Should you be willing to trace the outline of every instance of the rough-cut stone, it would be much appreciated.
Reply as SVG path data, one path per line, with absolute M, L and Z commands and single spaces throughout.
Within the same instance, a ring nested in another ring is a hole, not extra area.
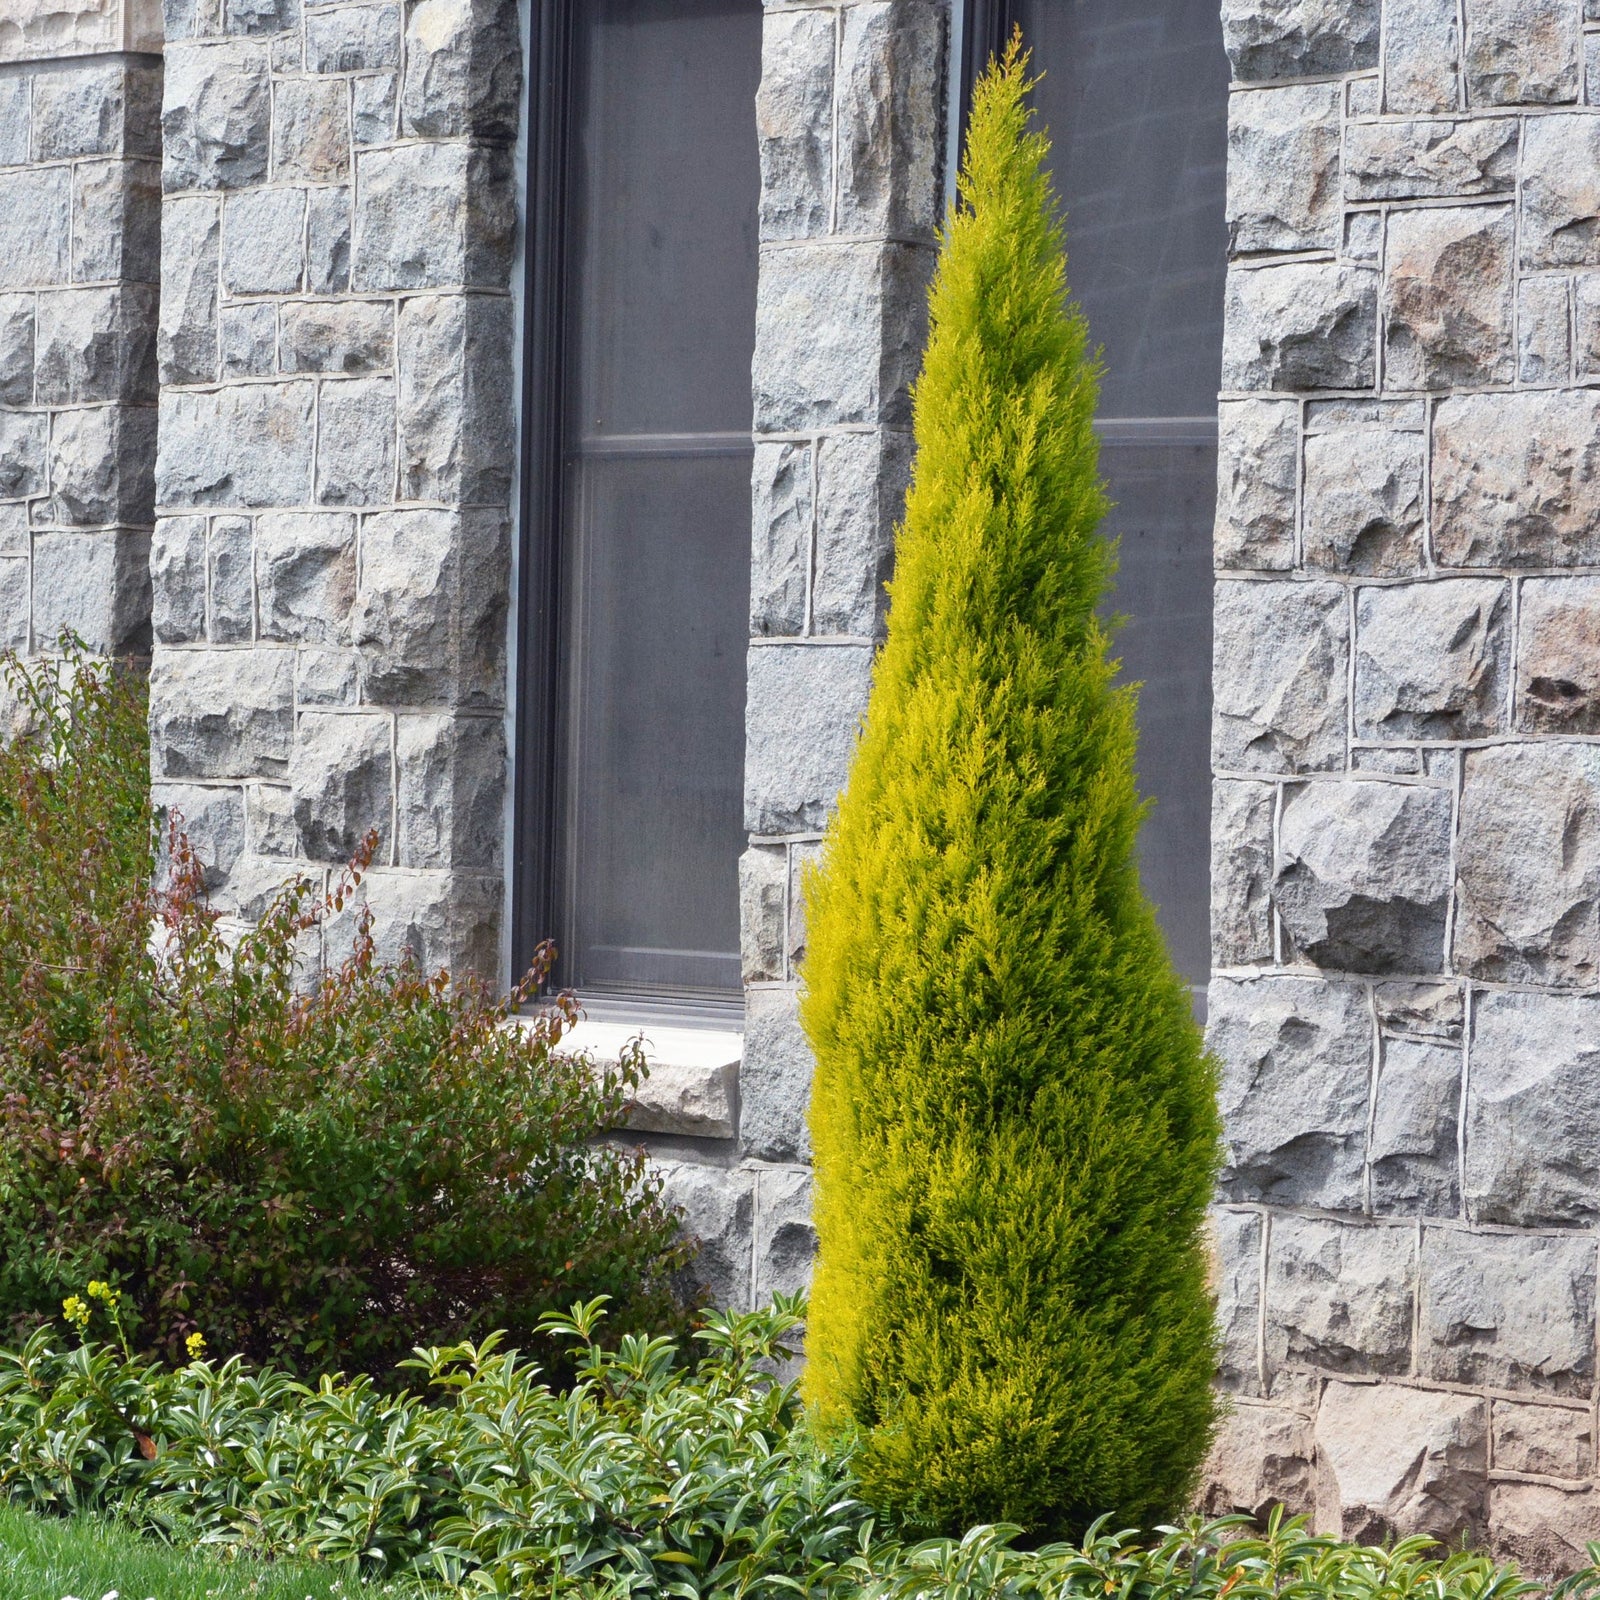
M 1600 980 L 1600 746 L 1528 742 L 1466 753 L 1457 848 L 1459 881 L 1454 951 L 1457 970 L 1492 981 L 1588 987 Z
M 299 714 L 289 775 L 300 854 L 307 859 L 337 863 L 348 861 L 371 828 L 380 835 L 380 860 L 386 859 L 392 834 L 393 788 L 393 729 L 389 716 L 306 711 Z
M 306 504 L 311 494 L 311 473 L 313 384 L 301 380 L 279 384 L 248 384 L 207 392 L 163 390 L 161 405 L 160 444 L 156 467 L 156 497 L 163 506 L 213 505 L 245 507 Z
M 1524 732 L 1590 734 L 1600 733 L 1600 577 L 1529 579 L 1521 587 L 1517 674 L 1517 727 Z
M 705 1289 L 715 1304 L 740 1309 L 750 1305 L 756 1175 L 750 1171 L 720 1169 L 689 1162 L 661 1162 L 654 1164 L 663 1181 L 663 1199 L 683 1212 L 683 1230 L 698 1243 L 696 1258 L 688 1273 L 694 1286 Z
M 1213 761 L 1222 770 L 1287 772 L 1335 769 L 1343 765 L 1346 728 L 1346 672 L 1349 627 L 1345 590 L 1334 584 L 1220 581 L 1215 588 Z
M 1331 572 L 1383 576 L 1419 574 L 1423 565 L 1425 441 L 1420 433 L 1347 429 L 1314 434 L 1306 439 L 1304 491 L 1304 554 L 1306 566 Z
M 1231 1200 L 1311 1205 L 1333 1210 L 1360 1208 L 1372 1049 L 1372 1025 L 1365 992 L 1356 986 L 1299 978 L 1272 978 L 1245 981 L 1213 978 L 1209 992 L 1208 1043 L 1221 1064 L 1220 1102 L 1225 1125 L 1225 1165 L 1219 1190 Z
M 359 653 L 349 650 L 302 648 L 297 654 L 296 697 L 298 705 L 353 706 L 359 702 L 361 659 Z
M 745 813 L 746 826 L 752 833 L 769 835 L 821 831 L 844 783 L 870 681 L 872 651 L 866 646 L 775 645 L 754 648 L 749 652 Z
M 161 247 L 161 288 L 157 340 L 160 380 L 163 385 L 213 381 L 218 374 L 217 303 L 220 239 L 220 205 L 208 196 L 171 199 L 162 206 Z
M 1283 1506 L 1292 1515 L 1306 1515 L 1312 1510 L 1311 1464 L 1314 1447 L 1311 1420 L 1297 1412 L 1277 1407 L 1242 1405 L 1221 1416 L 1212 1448 L 1202 1472 L 1201 1507 L 1208 1516 L 1245 1515 L 1263 1522 L 1275 1506 Z
M 752 989 L 747 993 L 744 1054 L 740 1071 L 740 1134 L 745 1155 L 761 1160 L 810 1162 L 810 1135 L 806 1122 L 814 1060 L 797 1016 L 797 993 L 786 989 Z
M 251 642 L 255 631 L 255 596 L 252 525 L 248 518 L 218 517 L 212 522 L 209 545 L 209 614 L 208 637 L 213 644 Z
M 1268 89 L 1236 90 L 1229 98 L 1227 213 L 1232 254 L 1334 248 L 1340 235 L 1340 166 L 1342 85 L 1333 82 Z
M 1333 262 L 1312 261 L 1230 272 L 1226 294 L 1222 387 L 1230 391 L 1346 389 L 1367 389 L 1374 383 L 1377 318 L 1377 274 L 1365 269 Z
M 396 721 L 398 864 L 406 867 L 492 870 L 499 864 L 504 826 L 504 786 L 508 760 L 502 719 L 425 715 L 399 717 Z
M 798 636 L 805 630 L 814 522 L 813 447 L 809 444 L 758 441 L 755 446 L 752 476 L 752 522 L 753 538 L 750 610 L 751 632 L 755 637 Z
M 38 295 L 35 341 L 35 400 L 42 405 L 108 401 L 135 402 L 153 397 L 155 386 L 155 343 L 156 293 L 152 285 L 121 285 L 46 292 Z
M 1270 1368 L 1289 1366 L 1355 1375 L 1405 1373 L 1410 1365 L 1416 1271 L 1414 1230 L 1408 1227 L 1364 1225 L 1284 1214 L 1272 1217 L 1266 1272 L 1266 1354 Z
M 784 847 L 753 846 L 740 857 L 739 878 L 742 973 L 745 983 L 782 981 L 785 976 L 785 922 L 789 889 L 787 851 Z
M 788 976 L 792 979 L 800 970 L 806 954 L 806 903 L 805 896 L 808 871 L 818 862 L 821 852 L 820 841 L 799 841 L 789 844 L 789 896 L 787 940 Z
M 1593 1226 L 1600 1218 L 1600 998 L 1492 992 L 1477 997 L 1468 1088 L 1465 1177 L 1469 1214 L 1477 1221 L 1527 1227 Z
M 343 294 L 350 286 L 351 230 L 351 195 L 348 186 L 314 188 L 307 195 L 306 255 L 306 287 L 311 294 Z
M 1294 565 L 1297 486 L 1299 471 L 1299 406 L 1293 401 L 1242 400 L 1222 402 L 1219 407 L 1218 493 L 1213 556 L 1218 569 L 1285 570 Z
M 387 377 L 322 384 L 320 395 L 317 435 L 316 493 L 319 503 L 330 505 L 366 505 L 386 503 L 395 497 L 395 384 Z
M 1510 586 L 1496 580 L 1452 579 L 1392 588 L 1366 588 L 1358 595 L 1354 720 L 1358 737 L 1407 741 L 1480 738 L 1502 730 L 1509 674 Z
M 941 134 L 944 66 L 944 19 L 938 7 L 873 0 L 842 11 L 838 58 L 837 229 L 849 234 L 931 237 L 943 200 L 938 181 L 943 161 Z
M 1480 1542 L 1487 1520 L 1489 1442 L 1488 1403 L 1477 1397 L 1389 1385 L 1355 1385 L 1335 1382 L 1325 1389 L 1316 1420 L 1318 1530 L 1358 1543 L 1377 1543 L 1420 1532 L 1448 1544 Z
M 71 192 L 70 167 L 60 166 L 0 172 L 0 213 L 7 221 L 7 247 L 0 255 L 0 290 L 65 283 L 69 273 Z
M 1455 983 L 1419 982 L 1396 982 L 1377 985 L 1375 996 L 1380 1026 L 1387 1038 L 1428 1039 L 1459 1043 L 1462 1037 L 1464 1010 L 1462 991 Z
M 1523 383 L 1540 384 L 1565 381 L 1568 377 L 1573 343 L 1567 278 L 1537 277 L 1523 279 L 1518 286 L 1518 376 Z M 1578 319 L 1579 349 L 1585 350 L 1583 304 L 1580 296 Z M 1580 376 L 1585 371 L 1585 362 L 1580 354 Z
M 1371 1204 L 1375 1214 L 1456 1216 L 1459 1212 L 1458 1137 L 1462 1052 L 1459 1044 L 1417 1038 L 1384 1039 L 1370 1139 Z
M 1345 199 L 1363 201 L 1476 196 L 1510 192 L 1515 186 L 1519 129 L 1515 118 L 1493 118 L 1352 122 L 1346 129 L 1344 151 Z
M 153 774 L 159 778 L 218 778 L 287 775 L 294 734 L 293 690 L 294 652 L 280 649 L 223 650 L 177 650 L 156 648 L 151 668 L 150 711 Z
M 1537 1582 L 1551 1583 L 1589 1565 L 1586 1544 L 1600 1539 L 1600 1494 L 1593 1489 L 1573 1490 L 1551 1485 L 1499 1481 L 1490 1488 L 1490 1549 L 1496 1560 L 1517 1562 L 1523 1575 Z
M 1272 920 L 1273 830 L 1276 790 L 1267 784 L 1218 779 L 1214 784 L 1211 831 L 1211 944 L 1213 965 L 1223 967 L 1271 963 L 1274 953 Z
M 14 557 L 0 558 L 0 649 L 24 652 L 28 649 L 30 624 L 29 561 Z
M 1587 111 L 1528 118 L 1523 137 L 1520 250 L 1522 267 L 1532 269 L 1600 263 L 1600 118 Z
M 207 887 L 213 889 L 225 882 L 246 846 L 244 794 L 237 786 L 224 788 L 186 784 L 159 784 L 152 788 L 151 803 L 162 822 L 162 838 L 165 843 L 168 825 L 177 825 L 192 845 L 203 868 Z
M 42 494 L 46 491 L 49 427 L 49 418 L 47 414 L 0 411 L 0 497 L 21 499 Z
M 1527 1405 L 1502 1400 L 1494 1403 L 1492 1425 L 1495 1471 L 1536 1474 L 1578 1480 L 1594 1475 L 1594 1439 L 1590 1411 L 1560 1407 Z
M 171 43 L 164 56 L 164 106 L 161 123 L 164 162 L 163 183 L 168 192 L 195 189 L 239 189 L 258 182 L 268 175 L 270 107 L 268 50 L 263 45 L 238 43 L 220 44 Z
M 832 210 L 833 162 L 833 102 L 836 23 L 831 12 L 805 10 L 773 13 L 766 18 L 762 76 L 755 106 L 761 173 L 760 227 L 763 240 L 809 237 L 828 232 Z
M 909 418 L 909 385 L 920 363 L 926 322 L 925 290 L 932 265 L 932 250 L 906 245 L 850 242 L 786 246 L 763 252 L 758 291 L 756 345 L 753 362 L 754 422 L 758 432 L 794 432 L 840 423 L 863 422 L 901 423 Z M 807 328 L 808 338 L 796 343 L 794 329 Z M 841 305 L 852 308 L 849 316 L 838 315 Z
M 354 530 L 349 516 L 333 513 L 272 512 L 256 518 L 256 557 L 261 637 L 288 641 L 329 644 L 343 640 L 355 591 L 356 564 Z
M 1441 1381 L 1510 1390 L 1586 1397 L 1591 1391 L 1594 1370 L 1595 1252 L 1592 1238 L 1471 1233 L 1457 1229 L 1424 1228 L 1422 1275 L 1421 1361 L 1424 1374 Z
M 335 301 L 287 302 L 281 310 L 283 369 L 292 372 L 359 374 L 389 368 L 393 360 L 393 309 L 390 302 Z
M 256 784 L 247 787 L 246 822 L 248 849 L 256 856 L 282 859 L 294 856 L 298 845 L 298 834 L 294 823 L 292 793 L 288 785 Z
M 1460 88 L 1458 67 L 1460 39 L 1458 0 L 1386 0 L 1383 9 L 1384 109 L 1391 113 L 1424 113 L 1457 110 Z
M 78 161 L 73 168 L 72 270 L 75 281 L 84 282 L 109 279 L 156 283 L 159 279 L 161 216 L 159 163 L 151 160 Z
M 1581 390 L 1457 396 L 1440 400 L 1434 418 L 1432 486 L 1435 547 L 1441 564 L 1456 566 L 1556 566 L 1600 561 L 1600 393 Z
M 796 1294 L 807 1290 L 816 1249 L 816 1233 L 811 1221 L 811 1176 L 808 1170 L 792 1169 L 765 1169 L 759 1173 L 755 1238 L 755 1305 L 766 1305 L 775 1293 Z
M 476 878 L 457 873 L 391 872 L 381 868 L 369 873 L 342 913 L 329 920 L 324 936 L 329 962 L 338 962 L 348 955 L 361 909 L 369 903 L 374 914 L 373 939 L 378 960 L 392 963 L 413 960 L 425 974 L 447 970 L 459 976 L 476 974 L 494 983 L 499 969 L 500 908 L 504 887 L 499 878 Z
M 516 138 L 521 84 L 522 51 L 515 0 L 420 0 L 406 8 L 404 72 L 400 101 L 402 135 L 430 138 L 471 137 L 508 144 Z
M 218 343 L 222 378 L 270 376 L 277 367 L 277 316 L 275 306 L 269 302 L 249 302 L 244 304 L 221 307 L 218 319 Z
M 207 529 L 204 517 L 171 517 L 157 520 L 150 549 L 150 572 L 153 585 L 152 625 L 156 644 L 178 644 L 200 640 L 205 628 L 206 552 Z
M 348 91 L 341 81 L 310 78 L 280 80 L 274 91 L 272 146 L 273 176 L 277 181 L 338 182 L 348 179 L 350 160 Z
M 223 210 L 222 283 L 229 294 L 286 293 L 299 289 L 302 283 L 305 201 L 303 190 L 266 188 L 249 190 L 229 198 Z
M 394 138 L 398 105 L 398 85 L 396 73 L 385 73 L 355 79 L 352 85 L 352 128 L 355 145 L 362 147 L 385 143 Z
M 27 406 L 34 399 L 34 356 L 35 296 L 28 294 L 0 295 L 0 406 Z
M 1436 207 L 1391 213 L 1388 224 L 1385 281 L 1385 383 L 1393 389 L 1431 389 L 1510 382 L 1514 376 L 1512 276 L 1515 228 L 1511 206 Z
M 811 632 L 817 635 L 875 637 L 880 633 L 887 607 L 887 583 L 893 569 L 895 521 L 902 513 L 911 470 L 912 436 L 894 430 L 874 434 L 847 434 L 818 441 L 816 472 L 816 557 L 812 579 Z
M 156 414 L 153 407 L 106 406 L 60 411 L 52 415 L 50 431 L 49 478 L 53 497 L 41 519 L 58 525 L 94 527 L 117 523 L 148 527 L 154 523 L 151 468 L 156 452 Z
M 1379 35 L 1379 0 L 1225 0 L 1222 7 L 1224 40 L 1236 80 L 1247 81 L 1337 74 L 1377 66 Z
M 1573 339 L 1576 375 L 1581 378 L 1600 377 L 1600 273 L 1580 274 L 1573 283 Z M 1565 289 L 1565 279 L 1532 278 L 1525 281 L 1523 287 L 1530 292 L 1541 286 L 1551 286 L 1547 297 L 1551 302 L 1548 319 L 1553 324 L 1558 312 L 1556 301 L 1560 301 L 1559 312 L 1566 313 L 1565 293 L 1558 295 L 1552 291 Z M 1560 380 L 1567 376 L 1566 366 L 1559 364 L 1554 354 L 1560 348 L 1554 325 L 1546 341 L 1551 346 L 1553 354 L 1549 366 L 1549 377 Z
M 320 73 L 343 73 L 399 66 L 401 32 L 398 6 L 385 0 L 381 3 L 342 5 L 307 14 L 305 25 L 307 70 Z
M 1216 1296 L 1216 1320 L 1219 1342 L 1218 1383 L 1227 1392 L 1259 1395 L 1261 1388 L 1260 1353 L 1261 1277 L 1264 1222 L 1262 1213 L 1218 1208 L 1210 1214 L 1213 1232 L 1212 1289 Z
M 1581 77 L 1581 19 L 1571 0 L 1466 0 L 1465 64 L 1469 99 L 1474 106 L 1569 103 L 1578 100 Z

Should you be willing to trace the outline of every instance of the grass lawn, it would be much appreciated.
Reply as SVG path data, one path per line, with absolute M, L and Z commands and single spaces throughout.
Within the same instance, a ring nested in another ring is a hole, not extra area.
M 144 1539 L 127 1529 L 99 1519 L 54 1520 L 33 1516 L 0 1504 L 0 1600 L 101 1600 L 114 1590 L 122 1600 L 354 1600 L 354 1596 L 382 1596 L 384 1588 L 344 1585 L 326 1568 L 241 1562 L 230 1564 L 207 1552 L 179 1549 Z

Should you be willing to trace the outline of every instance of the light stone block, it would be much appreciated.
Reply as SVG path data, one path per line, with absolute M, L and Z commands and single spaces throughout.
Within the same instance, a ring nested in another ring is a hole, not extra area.
M 1344 189 L 1346 201 L 1373 201 L 1478 196 L 1510 192 L 1515 187 L 1519 132 L 1518 120 L 1508 117 L 1484 117 L 1464 120 L 1425 118 L 1403 121 L 1353 121 L 1346 127 L 1344 147 Z
M 786 239 L 818 236 L 830 230 L 833 192 L 833 104 L 837 25 L 834 13 L 814 10 L 769 11 L 764 18 L 762 76 L 755 104 L 761 173 L 760 229 L 762 239 Z
M 47 414 L 0 411 L 0 498 L 27 498 L 47 493 L 49 418 Z
M 1586 1544 L 1600 1539 L 1600 1493 L 1592 1488 L 1575 1488 L 1527 1482 L 1496 1482 L 1491 1486 L 1489 1547 L 1497 1561 L 1516 1561 L 1524 1575 L 1547 1585 L 1590 1566 Z
M 812 577 L 811 632 L 819 636 L 879 637 L 888 606 L 887 585 L 893 570 L 895 526 L 904 513 L 913 453 L 912 435 L 897 430 L 828 437 L 818 442 L 816 464 L 816 555 Z
M 339 79 L 283 79 L 275 87 L 272 132 L 272 174 L 277 182 L 327 183 L 348 181 L 350 168 L 349 90 Z
M 150 550 L 150 573 L 153 586 L 152 623 L 156 644 L 178 644 L 199 641 L 204 635 L 205 615 L 207 523 L 204 517 L 163 517 L 156 522 Z
M 1545 276 L 1522 279 L 1518 285 L 1518 376 L 1523 383 L 1546 384 L 1563 382 L 1568 379 L 1573 345 L 1569 304 L 1569 279 Z M 1600 348 L 1585 342 L 1585 321 L 1581 298 L 1578 316 L 1580 350 L 1595 349 L 1596 356 L 1600 356 Z M 1580 356 L 1580 375 L 1587 370 L 1588 363 Z
M 0 290 L 66 283 L 70 273 L 71 175 L 68 166 L 0 170 L 0 216 L 7 218 L 7 247 L 0 255 Z
M 703 1290 L 715 1304 L 741 1310 L 751 1304 L 753 1240 L 755 1213 L 755 1173 L 743 1170 L 726 1170 L 690 1162 L 664 1161 L 653 1164 L 663 1181 L 663 1200 L 682 1211 L 682 1230 L 698 1244 L 695 1259 L 687 1274 L 691 1287 Z
M 246 788 L 246 835 L 248 848 L 253 856 L 280 859 L 294 857 L 298 846 L 298 834 L 294 823 L 292 791 L 287 785 L 255 784 Z
M 169 199 L 162 208 L 161 245 L 161 287 L 157 342 L 160 383 L 167 385 L 215 381 L 218 362 L 217 309 L 221 231 L 220 203 L 209 196 Z
M 1526 119 L 1523 141 L 1520 233 L 1520 264 L 1524 269 L 1600 265 L 1600 118 L 1587 111 L 1554 114 Z
M 1461 88 L 1459 69 L 1460 32 L 1458 0 L 1386 0 L 1383 10 L 1384 109 L 1391 113 L 1407 114 L 1456 111 L 1460 100 Z
M 757 989 L 747 991 L 744 1052 L 740 1070 L 740 1136 L 744 1155 L 765 1161 L 810 1163 L 810 1135 L 806 1120 L 815 1061 L 798 1020 L 796 992 L 788 989 Z
M 243 42 L 213 43 L 172 42 L 164 54 L 164 98 L 161 122 L 164 165 L 163 184 L 167 192 L 245 188 L 267 177 L 270 143 L 269 51 L 263 43 Z
M 387 369 L 393 364 L 394 309 L 389 301 L 365 302 L 292 301 L 282 305 L 282 362 L 286 372 L 333 373 L 351 375 Z
M 1241 1405 L 1219 1417 L 1217 1432 L 1201 1475 L 1200 1507 L 1209 1516 L 1246 1515 L 1259 1522 L 1281 1504 L 1292 1514 L 1309 1515 L 1312 1503 L 1311 1463 L 1314 1449 L 1310 1419 L 1285 1407 Z
M 1254 400 L 1222 401 L 1219 406 L 1218 492 L 1213 555 L 1218 570 L 1286 570 L 1294 565 L 1296 511 L 1299 470 L 1299 406 L 1296 402 Z
M 350 287 L 351 257 L 351 191 L 346 185 L 309 190 L 307 197 L 306 252 L 306 286 L 309 293 L 321 295 L 344 294 Z
M 316 498 L 324 505 L 379 505 L 395 499 L 395 382 L 386 377 L 322 384 L 318 410 L 316 473 Z
M 1578 99 L 1581 81 L 1581 18 L 1572 0 L 1465 0 L 1465 64 L 1469 102 L 1474 106 L 1572 103 Z
M 275 306 L 270 302 L 248 302 L 243 304 L 222 307 L 218 316 L 217 335 L 221 374 L 224 379 L 273 375 L 277 365 L 277 316 Z
M 396 721 L 398 861 L 401 866 L 492 871 L 500 864 L 504 826 L 504 802 L 508 765 L 504 726 L 500 718 L 402 715 Z
M 1263 1213 L 1218 1207 L 1210 1213 L 1212 1286 L 1217 1302 L 1216 1316 L 1219 1344 L 1217 1385 L 1227 1393 L 1255 1396 L 1261 1394 L 1260 1337 L 1262 1254 L 1265 1231 Z
M 1460 1211 L 1458 1140 L 1462 1052 L 1460 1044 L 1417 1038 L 1386 1038 L 1383 1042 L 1369 1148 L 1372 1210 L 1379 1216 L 1458 1216 Z
M 800 1168 L 766 1168 L 759 1171 L 754 1249 L 754 1302 L 758 1307 L 768 1305 L 775 1294 L 803 1294 L 809 1286 L 818 1240 L 811 1218 L 812 1179 L 809 1170 Z
M 35 341 L 35 400 L 41 404 L 72 404 L 112 401 L 131 403 L 153 399 L 156 387 L 155 334 L 157 293 L 149 284 L 46 291 L 38 296 Z
M 25 558 L 0 557 L 0 651 L 26 652 L 29 644 L 31 607 L 29 590 L 30 562 Z
M 214 391 L 163 390 L 160 414 L 160 447 L 156 463 L 157 503 L 174 509 L 195 505 L 262 507 L 305 504 L 311 497 L 313 383 L 298 379 L 280 384 L 246 384 Z
M 305 711 L 298 715 L 289 775 L 299 854 L 306 859 L 337 864 L 349 861 L 370 829 L 379 832 L 379 862 L 386 860 L 391 839 L 394 796 L 392 721 L 388 716 Z
M 815 841 L 797 841 L 789 845 L 789 905 L 788 914 L 787 975 L 792 980 L 800 976 L 807 948 L 806 917 L 806 887 L 810 870 L 820 862 L 822 845 Z
M 787 848 L 752 846 L 739 859 L 739 880 L 742 975 L 745 983 L 782 981 L 785 977 L 785 922 L 789 889 Z
M 1494 1403 L 1492 1424 L 1494 1461 L 1497 1472 L 1536 1474 L 1578 1481 L 1593 1476 L 1595 1455 L 1593 1430 L 1590 1411 L 1551 1406 L 1527 1405 L 1503 1400 Z
M 34 398 L 35 297 L 31 294 L 0 295 L 0 405 L 11 407 L 31 405 Z
M 354 525 L 350 516 L 333 513 L 270 512 L 256 518 L 255 539 L 261 637 L 301 643 L 331 644 L 344 640 L 354 599 L 356 566 Z
M 209 614 L 208 637 L 213 644 L 249 643 L 255 632 L 255 591 L 252 524 L 248 518 L 220 517 L 212 520 L 209 542 Z
M 1304 478 L 1304 558 L 1306 567 L 1334 573 L 1382 576 L 1420 575 L 1424 565 L 1425 477 L 1426 440 L 1420 433 L 1350 429 L 1314 434 L 1306 439 Z
M 78 161 L 73 167 L 72 276 L 77 283 L 116 278 L 128 282 L 158 283 L 160 275 L 161 213 L 160 170 L 157 160 Z
M 307 14 L 305 21 L 307 71 L 321 73 L 347 73 L 399 66 L 401 32 L 399 7 L 390 0 L 381 3 L 339 5 Z
M 1243 82 L 1310 76 L 1326 76 L 1376 67 L 1378 60 L 1379 0 L 1222 0 L 1224 40 L 1236 80 Z
M 1377 322 L 1377 275 L 1369 270 L 1333 262 L 1311 261 L 1234 271 L 1229 275 L 1225 304 L 1222 388 L 1229 391 L 1275 390 L 1367 389 L 1374 383 Z
M 221 779 L 287 775 L 294 736 L 294 652 L 281 649 L 155 649 L 150 678 L 150 716 L 153 775 L 158 778 Z
M 752 473 L 752 567 L 750 611 L 751 634 L 756 637 L 799 636 L 805 631 L 815 512 L 812 444 L 756 441 Z
M 1521 585 L 1518 643 L 1516 725 L 1524 733 L 1600 734 L 1600 577 L 1529 579 Z
M 221 278 L 227 294 L 291 293 L 301 288 L 303 279 L 305 196 L 303 190 L 288 188 L 251 189 L 228 198 L 223 210 Z
M 154 407 L 104 406 L 55 412 L 51 420 L 49 474 L 53 499 L 36 520 L 63 526 L 96 527 L 117 523 L 149 528 L 154 522 L 151 467 L 156 453 L 156 413 Z
M 515 0 L 421 0 L 406 7 L 403 79 L 400 94 L 401 134 L 437 139 L 468 136 L 507 145 L 516 139 L 521 92 L 523 56 Z
M 457 976 L 477 976 L 491 983 L 497 982 L 500 962 L 500 920 L 504 886 L 499 878 L 478 878 L 459 873 L 394 871 L 380 868 L 368 874 L 355 894 L 325 927 L 325 944 L 329 961 L 335 963 L 348 956 L 361 909 L 369 903 L 374 913 L 373 934 L 376 957 L 385 963 L 413 962 L 425 975 L 446 970 Z
M 1268 89 L 1235 90 L 1229 100 L 1227 213 L 1232 254 L 1334 248 L 1341 237 L 1340 170 L 1342 84 L 1323 83 Z
M 158 784 L 152 788 L 151 801 L 160 821 L 164 859 L 169 827 L 176 826 L 187 838 L 202 865 L 206 887 L 212 891 L 224 884 L 244 851 L 246 842 L 244 795 L 241 788 L 189 784 Z
M 1212 962 L 1218 968 L 1271 963 L 1274 957 L 1271 895 L 1273 874 L 1275 787 L 1266 784 L 1217 779 L 1212 791 L 1210 904 Z

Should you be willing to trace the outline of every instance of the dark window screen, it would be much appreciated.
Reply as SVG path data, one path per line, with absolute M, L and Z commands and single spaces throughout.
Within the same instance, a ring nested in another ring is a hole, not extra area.
M 737 866 L 740 849 L 750 532 L 751 360 L 754 337 L 759 179 L 754 104 L 760 68 L 761 0 L 586 0 L 574 6 L 567 188 L 561 569 L 560 736 L 556 759 L 556 922 L 563 981 L 588 994 L 711 995 L 739 988 Z
M 1120 572 L 1113 606 L 1128 619 L 1118 641 L 1126 675 L 1142 683 L 1140 777 L 1155 806 L 1141 839 L 1143 876 L 1181 970 L 1195 983 L 1204 982 L 1209 966 L 1209 762 L 1212 529 L 1216 474 L 1216 416 L 1225 264 L 1225 173 L 1228 79 L 1217 0 L 1020 0 L 1014 9 L 1042 79 L 1035 101 L 1051 136 L 1053 176 L 1066 211 L 1069 282 L 1104 353 L 1102 464 L 1116 504 L 1108 528 L 1120 541 Z

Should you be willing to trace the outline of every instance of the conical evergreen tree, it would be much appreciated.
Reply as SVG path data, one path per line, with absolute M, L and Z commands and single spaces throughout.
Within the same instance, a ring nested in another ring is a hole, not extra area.
M 1107 507 L 1092 428 L 1099 374 L 1082 313 L 1067 301 L 1062 227 L 1044 167 L 1049 143 L 1031 125 L 1025 55 L 1016 39 L 975 90 L 960 188 L 931 293 L 931 336 L 913 402 L 918 456 L 898 546 L 888 629 L 848 786 L 807 889 L 809 950 L 801 1015 L 818 1059 L 811 1112 L 820 1249 L 810 1308 L 806 1388 L 824 1420 L 860 1424 L 869 1497 L 926 1528 L 1010 1519 L 1040 1538 L 1079 1531 L 1100 1512 L 1140 1524 L 1183 1506 L 1212 1433 L 1214 1341 L 1201 1233 L 1220 1140 L 1213 1071 L 1136 872 L 1135 691 L 1119 685 L 1098 611 L 1115 559 L 1098 529 Z

